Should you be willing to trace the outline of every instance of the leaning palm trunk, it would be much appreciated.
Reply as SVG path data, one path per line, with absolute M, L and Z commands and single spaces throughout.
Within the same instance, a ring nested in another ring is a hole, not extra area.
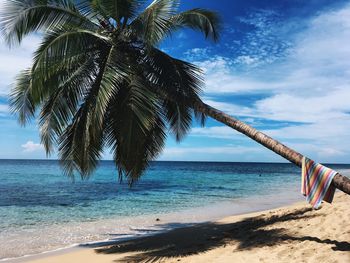
M 195 105 L 196 109 L 204 114 L 209 116 L 222 123 L 242 133 L 259 143 L 298 166 L 301 167 L 303 155 L 297 152 L 274 139 L 259 131 L 247 124 L 226 114 L 221 111 L 214 108 L 202 102 L 196 102 Z M 338 173 L 334 178 L 332 182 L 333 185 L 340 190 L 350 195 L 350 179 Z

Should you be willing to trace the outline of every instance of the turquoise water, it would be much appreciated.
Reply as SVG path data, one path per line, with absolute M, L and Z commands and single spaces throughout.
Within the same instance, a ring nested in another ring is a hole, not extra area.
M 117 175 L 113 162 L 103 161 L 93 177 L 87 181 L 82 181 L 77 178 L 75 182 L 63 175 L 56 161 L 22 160 L 0 160 L 0 258 L 14 257 L 41 252 L 78 243 L 108 238 L 107 233 L 130 233 L 131 226 L 140 227 L 151 224 L 150 218 L 155 214 L 160 215 L 165 215 L 213 205 L 226 202 L 234 203 L 249 197 L 263 198 L 278 193 L 283 193 L 283 196 L 294 195 L 299 189 L 300 169 L 290 164 L 183 162 L 154 162 L 140 181 L 131 188 L 125 183 L 119 184 Z M 331 165 L 335 170 L 350 169 L 350 165 Z M 17 251 L 13 251 L 13 244 L 22 243 Z M 50 237 L 46 234 L 50 231 Z

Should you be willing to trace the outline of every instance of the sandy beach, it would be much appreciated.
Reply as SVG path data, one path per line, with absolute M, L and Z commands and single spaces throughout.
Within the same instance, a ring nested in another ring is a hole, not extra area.
M 95 262 L 99 263 L 110 262 L 340 262 L 350 262 L 350 225 L 348 224 L 350 216 L 349 201 L 349 196 L 339 192 L 337 192 L 332 205 L 324 203 L 320 209 L 314 211 L 305 201 L 290 206 L 259 212 L 225 218 L 217 221 L 176 229 L 169 232 L 117 243 L 106 246 L 96 246 L 67 253 L 46 256 L 29 261 L 37 263 L 86 262 Z
M 87 263 L 142 262 L 317 263 L 350 263 L 350 45 L 345 45 L 350 38 L 350 0 L 298 1 L 294 0 L 244 1 L 118 0 L 0 0 L 0 263 Z M 334 190 L 338 190 L 331 205 L 321 201 L 333 199 Z

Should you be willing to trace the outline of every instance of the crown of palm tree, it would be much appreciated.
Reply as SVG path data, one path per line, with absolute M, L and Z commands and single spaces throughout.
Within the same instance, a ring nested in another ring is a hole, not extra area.
M 202 84 L 202 74 L 199 68 L 189 63 L 171 57 L 157 48 L 162 41 L 176 31 L 186 27 L 201 31 L 208 38 L 218 41 L 219 18 L 216 13 L 202 9 L 194 9 L 178 13 L 179 0 L 155 0 L 140 13 L 140 9 L 145 3 L 141 1 L 131 0 L 96 0 L 84 1 L 62 0 L 8 0 L 0 19 L 2 33 L 9 45 L 18 44 L 28 33 L 39 32 L 43 35 L 42 42 L 34 54 L 32 66 L 19 74 L 11 94 L 11 106 L 13 111 L 17 113 L 20 123 L 24 125 L 33 118 L 38 117 L 39 121 L 41 141 L 49 155 L 57 144 L 59 158 L 66 174 L 73 176 L 76 171 L 84 178 L 88 177 L 95 169 L 102 155 L 104 149 L 111 149 L 120 177 L 126 176 L 131 183 L 139 178 L 148 166 L 150 161 L 156 158 L 163 149 L 168 128 L 179 142 L 189 130 L 194 115 L 204 123 L 205 116 L 193 107 L 194 102 L 199 101 Z

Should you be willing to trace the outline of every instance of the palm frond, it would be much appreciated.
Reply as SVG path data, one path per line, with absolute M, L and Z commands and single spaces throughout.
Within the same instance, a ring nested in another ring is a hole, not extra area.
M 12 112 L 17 114 L 19 122 L 24 125 L 33 117 L 37 108 L 39 108 L 46 98 L 52 96 L 62 83 L 72 75 L 77 68 L 78 64 L 73 67 L 58 67 L 55 72 L 48 77 L 41 75 L 40 72 L 36 71 L 31 68 L 21 72 L 18 76 L 10 95 L 10 104 Z M 72 64 L 81 62 L 83 58 L 77 57 L 72 60 Z
M 126 74 L 122 74 L 122 68 L 114 66 L 120 55 L 116 49 L 111 48 L 107 51 L 103 50 L 104 56 L 102 56 L 93 82 L 71 123 L 65 130 L 58 140 L 60 157 L 64 169 L 67 175 L 73 176 L 75 171 L 79 172 L 82 178 L 87 178 L 95 169 L 101 156 L 105 142 L 104 138 L 105 118 L 111 98 L 117 93 L 121 84 L 124 80 Z
M 203 74 L 201 70 L 193 64 L 176 59 L 157 49 L 153 49 L 147 53 L 146 57 L 143 61 L 143 66 L 148 70 L 145 70 L 145 76 L 151 84 L 150 85 L 160 96 L 163 100 L 163 104 L 166 111 L 166 116 L 170 126 L 171 130 L 175 136 L 177 141 L 180 141 L 188 132 L 192 123 L 192 117 L 194 116 L 201 121 L 203 126 L 205 121 L 205 116 L 196 110 L 193 106 L 196 101 L 200 101 L 200 96 L 203 84 Z
M 218 14 L 212 11 L 204 9 L 197 8 L 195 9 L 189 10 L 176 15 L 171 18 L 172 23 L 171 30 L 175 30 L 188 27 L 200 31 L 204 34 L 206 38 L 210 38 L 216 42 L 219 40 L 219 34 L 221 27 L 220 19 Z
M 192 64 L 172 57 L 158 49 L 154 48 L 146 54 L 143 60 L 143 66 L 148 70 L 145 70 L 146 77 L 153 83 L 152 87 L 156 86 L 161 90 L 169 94 L 169 98 L 175 97 L 177 99 L 183 98 L 189 103 L 193 103 L 189 100 L 194 100 L 198 99 L 204 85 L 203 78 L 203 73 L 200 68 Z
M 171 18 L 175 15 L 179 5 L 179 1 L 175 0 L 154 0 L 145 10 L 145 11 L 138 16 L 130 25 L 131 29 L 135 32 L 135 35 L 139 38 L 141 38 L 143 42 L 150 46 L 158 45 L 160 41 L 164 39 L 170 32 L 169 30 L 171 26 Z
M 75 67 L 75 58 L 81 56 L 89 56 L 93 57 L 95 53 L 100 50 L 107 49 L 110 45 L 110 39 L 98 33 L 88 30 L 76 28 L 59 28 L 46 33 L 41 44 L 34 54 L 33 65 L 33 70 L 40 73 L 44 79 L 49 78 L 50 74 L 53 74 L 63 66 L 66 70 L 70 66 Z
M 120 22 L 126 23 L 128 19 L 130 19 L 134 18 L 137 13 L 137 12 L 140 7 L 145 1 L 129 0 L 92 0 L 91 3 L 92 7 L 99 13 L 107 20 L 111 19 L 110 18 L 114 19 L 115 22 L 120 25 L 122 23 Z
M 119 170 L 120 179 L 124 176 L 128 178 L 130 185 L 137 180 L 148 166 L 150 161 L 154 159 L 163 149 L 166 136 L 166 126 L 163 120 L 162 111 L 157 102 L 157 95 L 150 91 L 142 80 L 135 77 L 131 83 L 125 83 L 124 87 L 120 89 L 118 94 L 111 101 L 107 118 L 109 121 L 106 131 L 106 138 L 107 146 L 111 148 L 114 154 L 114 159 Z
M 44 103 L 41 109 L 39 119 L 40 135 L 42 144 L 43 144 L 48 155 L 53 151 L 53 145 L 57 143 L 57 138 L 61 136 L 64 129 L 66 128 L 76 112 L 79 104 L 82 100 L 84 95 L 90 87 L 92 83 L 91 75 L 92 77 L 96 71 L 93 58 L 88 58 L 83 61 L 79 61 L 79 66 L 74 70 L 70 69 L 73 73 L 71 74 L 65 79 L 60 80 L 56 79 L 57 83 L 52 85 L 57 86 Z
M 15 84 L 11 92 L 10 97 L 10 108 L 12 112 L 18 114 L 18 120 L 21 125 L 26 125 L 29 120 L 33 118 L 35 113 L 36 107 L 35 103 L 33 101 L 31 93 L 32 91 L 32 73 L 30 68 L 21 72 L 18 76 Z
M 179 101 L 168 100 L 170 99 L 164 99 L 163 103 L 163 107 L 166 112 L 166 118 L 169 125 L 171 131 L 174 135 L 176 139 L 178 142 L 182 140 L 190 130 L 192 122 L 192 108 L 188 107 L 188 106 L 178 102 Z
M 10 45 L 18 43 L 28 34 L 40 30 L 47 31 L 65 25 L 73 25 L 78 26 L 82 29 L 96 29 L 99 27 L 86 17 L 86 10 L 82 14 L 72 0 L 7 0 L 0 15 L 0 25 L 1 31 L 5 38 L 6 42 Z
M 63 167 L 65 174 L 71 177 L 74 177 L 74 172 L 78 171 L 82 178 L 87 178 L 95 169 L 101 156 L 103 145 L 103 138 L 100 130 L 96 127 L 92 121 L 93 118 L 91 110 L 95 101 L 96 92 L 90 92 L 85 99 L 83 103 L 75 114 L 71 124 L 66 128 L 58 140 L 60 162 Z

